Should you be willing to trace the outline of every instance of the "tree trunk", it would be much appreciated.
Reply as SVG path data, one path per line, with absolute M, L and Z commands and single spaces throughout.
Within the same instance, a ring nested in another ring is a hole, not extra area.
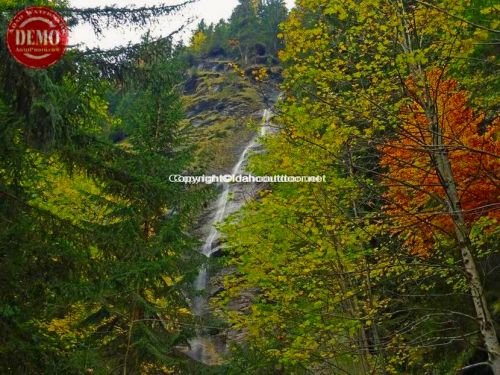
M 500 356 L 497 355 L 496 358 L 495 358 L 491 360 L 492 366 L 491 365 L 494 374 L 496 375 L 500 375 Z
M 481 333 L 494 373 L 500 375 L 500 345 L 496 333 L 494 323 L 487 305 L 481 280 L 473 254 L 468 231 L 461 207 L 457 186 L 452 170 L 439 120 L 437 107 L 432 101 L 431 93 L 427 92 L 427 107 L 425 110 L 427 116 L 430 121 L 430 130 L 432 135 L 431 156 L 436 172 L 445 191 L 446 195 L 445 199 L 448 211 L 452 219 L 454 228 L 455 236 L 461 255 L 465 270 L 468 276 L 470 291 Z
M 487 305 L 479 273 L 474 258 L 468 230 L 462 211 L 456 182 L 452 170 L 439 119 L 437 104 L 429 87 L 427 85 L 423 99 L 423 108 L 429 123 L 430 131 L 432 135 L 432 142 L 429 153 L 435 170 L 446 193 L 445 199 L 448 212 L 452 218 L 456 240 L 469 281 L 470 294 L 472 298 L 481 335 L 488 353 L 491 366 L 495 375 L 500 375 L 500 344 L 496 333 L 493 319 Z M 418 35 L 412 35 L 415 31 L 407 20 L 404 1 L 401 0 L 399 4 L 401 15 L 401 24 L 403 28 L 403 34 L 402 47 L 405 52 L 413 52 L 412 37 L 418 40 Z M 422 77 L 426 73 L 419 63 L 411 67 L 413 75 Z
M 370 362 L 368 357 L 369 353 L 369 344 L 363 327 L 362 327 L 356 331 L 355 338 L 357 342 L 357 353 L 359 357 L 359 363 L 353 365 L 359 373 L 366 374 L 372 373 Z M 342 258 L 339 253 L 339 249 L 341 248 L 340 244 L 336 236 L 332 236 L 332 240 L 335 245 L 335 250 L 337 258 L 337 272 L 340 276 L 336 281 L 340 287 L 342 295 L 346 295 L 349 290 L 352 289 L 352 283 L 345 269 Z M 345 299 L 340 304 L 340 308 L 343 309 L 347 316 L 354 319 L 359 319 L 360 311 L 355 295 L 351 298 Z
M 386 358 L 385 351 L 381 344 L 380 337 L 378 331 L 377 325 L 373 319 L 371 326 L 372 333 L 373 339 L 373 345 L 372 349 L 381 360 L 383 365 L 382 373 L 386 374 L 385 368 L 386 366 Z M 368 259 L 364 256 L 365 275 L 367 288 L 368 298 L 371 308 L 373 299 L 372 292 L 370 274 Z M 347 162 L 349 174 L 352 179 L 356 178 L 354 173 L 352 149 L 348 142 L 346 146 L 347 158 Z M 353 198 L 352 203 L 353 216 L 357 219 L 359 218 L 359 212 L 357 203 Z M 363 330 L 363 335 L 365 347 L 368 352 L 370 351 L 370 346 L 367 339 L 365 332 Z

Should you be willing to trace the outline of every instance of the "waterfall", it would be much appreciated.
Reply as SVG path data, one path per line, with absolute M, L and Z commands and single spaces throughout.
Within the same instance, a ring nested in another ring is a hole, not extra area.
M 222 183 L 222 191 L 219 196 L 214 207 L 215 213 L 209 223 L 210 230 L 201 249 L 201 253 L 209 259 L 216 250 L 216 245 L 220 235 L 216 225 L 224 220 L 228 215 L 237 210 L 244 204 L 245 199 L 237 199 L 233 202 L 230 202 L 230 198 L 237 190 L 236 184 L 226 183 Z M 219 351 L 214 341 L 207 335 L 200 331 L 198 336 L 190 340 L 190 350 L 185 353 L 195 360 L 208 364 L 215 364 L 220 363 Z M 208 298 L 202 294 L 207 290 L 209 279 L 209 274 L 207 265 L 205 263 L 200 269 L 197 277 L 194 283 L 194 289 L 200 294 L 193 298 L 192 305 L 192 311 L 195 316 L 202 317 L 208 313 Z M 255 150 L 259 145 L 259 138 L 264 136 L 268 133 L 271 112 L 268 108 L 263 111 L 261 127 L 258 134 L 247 144 L 233 168 L 230 174 L 235 175 L 245 174 L 245 164 L 251 151 Z
M 210 232 L 203 245 L 202 252 L 205 256 L 210 257 L 215 249 L 213 247 L 219 237 L 219 233 L 215 226 L 218 223 L 224 220 L 227 215 L 227 206 L 229 197 L 231 190 L 231 183 L 223 183 L 223 190 L 218 199 L 216 206 L 216 213 L 210 224 L 211 228 Z M 238 161 L 233 168 L 230 175 L 236 175 L 243 174 L 244 170 L 243 166 L 247 159 L 249 152 L 256 148 L 259 145 L 258 138 L 266 134 L 271 113 L 267 108 L 263 113 L 262 122 L 258 137 L 253 138 L 243 151 L 240 156 Z

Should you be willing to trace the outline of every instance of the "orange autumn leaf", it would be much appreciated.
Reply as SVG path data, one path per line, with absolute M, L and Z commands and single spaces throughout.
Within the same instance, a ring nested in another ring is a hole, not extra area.
M 379 148 L 381 152 L 381 164 L 387 171 L 385 182 L 388 189 L 384 197 L 386 201 L 385 212 L 392 217 L 395 232 L 402 233 L 412 252 L 421 255 L 428 255 L 437 233 L 452 235 L 454 230 L 452 220 L 445 199 L 445 190 L 432 161 L 433 144 L 430 123 L 422 106 L 415 100 L 401 111 L 402 125 L 396 137 Z M 456 80 L 441 80 L 441 72 L 436 70 L 427 75 L 428 83 L 438 111 L 438 122 L 444 137 L 444 141 L 459 194 L 463 214 L 469 227 L 482 216 L 498 219 L 499 183 L 498 172 L 500 168 L 498 130 L 500 122 L 497 118 L 484 128 L 484 114 L 475 114 L 468 105 L 467 92 L 458 90 Z M 410 79 L 406 84 L 416 99 L 422 90 Z

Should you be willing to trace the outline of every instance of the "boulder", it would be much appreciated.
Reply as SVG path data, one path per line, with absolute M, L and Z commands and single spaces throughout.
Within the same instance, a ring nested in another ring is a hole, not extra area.
M 220 258 L 226 255 L 226 254 L 222 246 L 219 246 L 215 248 L 211 254 L 211 257 L 214 258 Z

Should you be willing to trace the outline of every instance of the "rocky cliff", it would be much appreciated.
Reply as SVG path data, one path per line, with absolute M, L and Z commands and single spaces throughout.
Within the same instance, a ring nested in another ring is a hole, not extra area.
M 280 68 L 276 66 L 255 65 L 242 69 L 229 60 L 205 59 L 196 64 L 189 69 L 188 76 L 184 86 L 184 102 L 186 110 L 186 122 L 192 143 L 196 145 L 196 162 L 195 169 L 205 174 L 220 173 L 228 173 L 236 161 L 241 151 L 254 135 L 256 130 L 260 123 L 263 109 L 268 108 L 272 99 L 276 97 L 275 88 L 280 76 Z M 253 72 L 263 69 L 269 72 L 269 80 L 265 82 L 256 82 Z

